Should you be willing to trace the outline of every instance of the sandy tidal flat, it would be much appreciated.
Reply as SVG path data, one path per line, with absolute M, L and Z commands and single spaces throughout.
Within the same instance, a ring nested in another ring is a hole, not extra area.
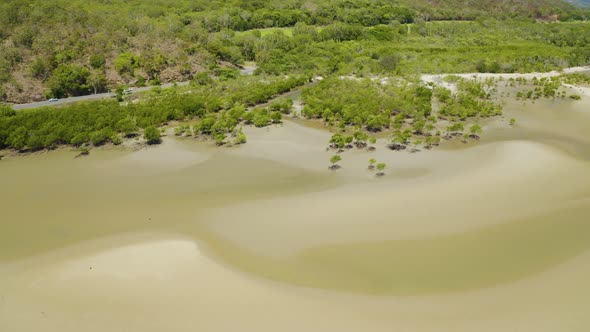
M 221 149 L 188 140 L 166 139 L 160 147 L 146 151 L 94 150 L 88 158 L 73 159 L 75 152 L 63 151 L 0 161 L 0 200 L 2 204 L 0 267 L 0 331 L 392 331 L 587 331 L 590 327 L 590 283 L 590 155 L 586 127 L 590 121 L 584 107 L 574 103 L 538 103 L 523 110 L 517 105 L 507 105 L 507 116 L 518 118 L 517 128 L 487 126 L 481 142 L 413 154 L 388 151 L 381 140 L 375 153 L 356 151 L 344 152 L 341 171 L 327 171 L 330 154 L 324 150 L 330 133 L 287 122 L 284 126 L 248 131 L 249 142 L 246 146 Z M 379 179 L 366 169 L 369 157 L 388 162 L 387 176 Z

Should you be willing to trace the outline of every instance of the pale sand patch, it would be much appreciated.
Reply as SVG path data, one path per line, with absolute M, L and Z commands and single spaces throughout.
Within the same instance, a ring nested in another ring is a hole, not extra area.
M 583 87 L 570 84 L 563 84 L 563 86 L 570 88 L 574 93 L 578 93 L 587 98 L 590 97 L 590 87 Z
M 584 72 L 590 71 L 590 66 L 585 67 L 577 67 L 567 68 L 561 71 L 555 71 L 539 73 L 501 73 L 497 74 L 493 73 L 468 73 L 446 74 L 427 74 L 421 75 L 421 81 L 428 83 L 433 83 L 448 89 L 453 93 L 457 92 L 456 84 L 450 83 L 445 81 L 444 78 L 448 76 L 455 76 L 467 79 L 477 79 L 481 80 L 490 79 L 500 79 L 505 80 L 523 78 L 527 80 L 555 77 L 564 74 Z M 590 88 L 586 87 L 581 87 L 568 84 L 562 84 L 566 87 L 571 88 L 587 97 L 590 97 Z
M 334 149 L 326 150 L 332 133 L 322 129 L 311 128 L 286 119 L 283 124 L 270 128 L 260 129 L 249 127 L 243 128 L 249 139 L 248 143 L 242 146 L 225 150 L 224 152 L 240 156 L 276 162 L 286 165 L 337 177 L 346 182 L 357 182 L 361 180 L 374 179 L 374 173 L 366 172 L 369 158 L 375 158 L 381 162 L 387 162 L 392 167 L 397 169 L 397 176 L 419 177 L 432 169 L 424 167 L 442 154 L 446 156 L 447 152 L 434 150 L 423 153 L 411 154 L 404 152 L 397 153 L 387 149 L 388 139 L 379 139 L 375 145 L 378 150 L 371 152 L 365 149 L 359 150 L 354 148 L 341 153 L 342 161 L 337 163 L 343 167 L 337 171 L 328 171 L 330 157 L 338 153 Z
M 188 167 L 202 163 L 208 160 L 211 156 L 215 152 L 212 147 L 204 144 L 187 144 L 174 138 L 164 137 L 162 143 L 157 145 L 148 146 L 138 151 L 128 154 L 109 163 L 102 164 L 104 167 L 111 168 L 124 172 L 133 171 L 128 175 L 142 175 L 159 173 L 173 171 Z
M 485 79 L 489 78 L 498 79 L 510 79 L 523 78 L 529 80 L 535 78 L 545 78 L 557 76 L 564 74 L 566 74 L 590 71 L 590 65 L 585 67 L 576 67 L 566 68 L 561 71 L 554 71 L 539 73 L 540 72 L 528 73 L 467 73 L 445 74 L 426 74 L 421 76 L 421 79 L 426 82 L 436 82 L 441 80 L 447 76 L 456 76 L 468 79 Z
M 115 282 L 125 282 L 140 279 L 146 282 L 173 280 L 178 276 L 180 270 L 187 264 L 195 264 L 201 255 L 194 241 L 174 239 L 148 243 L 143 243 L 126 245 L 116 249 L 111 249 L 80 259 L 66 262 L 53 274 L 45 274 L 34 283 L 39 285 L 46 279 L 53 279 L 59 283 L 70 283 L 79 280 L 97 279 L 108 280 Z
M 590 276 L 590 254 L 584 254 L 552 270 L 506 286 L 459 294 L 409 297 L 390 297 L 349 294 L 295 287 L 250 278 L 219 265 L 199 253 L 194 244 L 183 238 L 153 236 L 151 241 L 133 245 L 134 238 L 104 238 L 89 251 L 83 246 L 65 249 L 50 259 L 39 257 L 31 259 L 31 269 L 11 275 L 11 290 L 2 290 L 0 301 L 0 328 L 16 332 L 41 330 L 50 332 L 87 331 L 209 331 L 213 332 L 238 331 L 389 331 L 393 330 L 425 332 L 498 331 L 586 331 L 590 323 L 586 310 L 590 303 L 590 293 L 587 281 Z M 121 269 L 125 277 L 107 277 L 100 271 Z M 155 278 L 150 268 L 167 268 L 165 278 Z M 96 271 L 81 271 L 89 264 L 96 266 Z
M 543 272 L 498 287 L 441 295 L 407 296 L 370 296 L 296 287 L 261 280 L 235 271 L 204 256 L 191 238 L 157 234 L 138 239 L 134 236 L 108 237 L 71 246 L 10 265 L 0 262 L 0 331 L 86 331 L 298 331 L 454 331 L 541 331 L 589 331 L 590 321 L 587 312 L 590 305 L 590 254 L 586 253 Z M 285 254 L 281 246 L 292 252 L 313 243 L 376 238 L 422 238 L 462 232 L 496 223 L 504 217 L 507 224 L 516 218 L 567 206 L 569 201 L 582 197 L 578 191 L 589 187 L 588 164 L 545 145 L 516 141 L 503 144 L 492 143 L 461 151 L 435 150 L 421 154 L 395 153 L 381 148 L 374 154 L 356 151 L 344 154 L 343 170 L 329 175 L 345 179 L 354 172 L 357 185 L 342 186 L 334 190 L 287 197 L 300 179 L 296 173 L 278 198 L 239 205 L 227 204 L 227 215 L 235 215 L 235 221 L 220 220 L 221 227 L 215 231 L 255 250 L 270 249 L 264 255 Z M 19 207 L 31 204 L 41 211 L 38 215 L 18 208 L 10 209 L 4 223 L 39 232 L 39 238 L 19 237 L 20 246 L 29 246 L 55 232 L 64 239 L 75 235 L 76 226 L 100 235 L 107 223 L 129 224 L 136 213 L 143 219 L 162 220 L 161 229 L 177 230 L 169 224 L 183 220 L 188 225 L 204 221 L 192 219 L 186 210 L 203 208 L 191 196 L 196 190 L 215 185 L 211 175 L 223 186 L 235 186 L 235 179 L 249 179 L 255 172 L 257 181 L 275 183 L 277 174 L 259 170 L 263 162 L 246 164 L 246 158 L 222 158 L 221 166 L 187 169 L 164 178 L 147 176 L 128 183 L 120 178 L 121 187 L 111 191 L 98 190 L 111 178 L 102 176 L 91 182 L 83 182 L 89 175 L 78 171 L 92 164 L 90 158 L 48 174 L 40 171 L 60 164 L 23 163 L 19 174 L 12 168 L 5 168 L 3 202 Z M 326 172 L 330 152 L 321 151 L 330 134 L 319 134 L 288 125 L 252 134 L 250 144 L 269 147 L 258 158 Z M 365 169 L 367 159 L 375 156 L 391 164 L 385 179 L 377 179 Z M 76 207 L 82 211 L 73 217 L 66 214 L 55 217 L 57 226 L 46 227 L 43 223 L 55 213 L 70 213 Z M 216 150 L 223 154 L 241 154 L 246 146 Z M 287 144 L 281 135 L 291 135 L 301 146 Z M 421 168 L 423 172 L 407 177 L 407 170 Z M 243 229 L 243 239 L 232 233 L 234 227 Z M 128 163 L 124 169 L 131 173 L 136 163 Z M 64 203 L 56 206 L 52 198 L 61 197 Z M 56 221 L 69 218 L 76 221 L 62 224 Z M 149 209 L 162 213 L 156 219 Z M 236 172 L 229 181 L 226 175 L 231 171 Z M 72 183 L 85 188 L 72 190 Z M 126 199 L 135 200 L 132 209 Z M 570 118 L 581 126 L 580 118 Z M 238 166 L 243 168 L 243 175 L 238 175 Z M 268 171 L 277 169 L 269 162 Z M 83 199 L 78 192 L 92 198 Z M 565 230 L 555 227 L 555 233 Z M 506 264 L 511 264 L 508 252 Z
M 249 140 L 248 143 L 236 149 L 231 150 L 231 152 L 239 155 L 262 159 L 271 160 L 291 165 L 296 165 L 301 168 L 317 170 L 329 166 L 328 159 L 325 149 L 332 134 L 325 130 L 319 130 L 302 126 L 288 120 L 285 120 L 283 124 L 261 129 L 252 127 L 244 127 L 244 131 Z
M 505 142 L 480 146 L 464 151 L 458 159 L 453 152 L 441 152 L 431 155 L 427 173 L 417 178 L 396 178 L 397 157 L 389 153 L 391 168 L 387 177 L 363 184 L 356 184 L 321 192 L 247 203 L 215 210 L 206 216 L 208 226 L 226 240 L 258 253 L 273 256 L 287 255 L 323 243 L 339 243 L 421 238 L 465 231 L 505 221 L 511 218 L 522 218 L 538 214 L 565 203 L 579 192 L 585 192 L 590 184 L 590 176 L 584 175 L 588 164 L 568 157 L 561 152 L 541 144 L 526 142 Z M 365 163 L 364 158 L 345 164 L 352 168 L 351 163 Z M 572 172 L 583 174 L 577 178 L 566 177 Z M 257 215 L 246 222 L 243 216 Z M 407 167 L 416 160 L 406 159 Z M 366 176 L 375 176 L 368 172 Z

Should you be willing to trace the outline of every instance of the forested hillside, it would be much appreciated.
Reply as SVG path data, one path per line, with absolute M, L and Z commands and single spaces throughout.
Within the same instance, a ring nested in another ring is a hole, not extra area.
M 419 71 L 486 70 L 504 71 L 543 70 L 586 63 L 588 59 L 588 29 L 586 24 L 569 23 L 557 25 L 534 23 L 534 19 L 545 21 L 577 21 L 586 19 L 588 12 L 559 0 L 490 0 L 486 1 L 432 0 L 331 0 L 221 1 L 191 0 L 101 0 L 93 1 L 71 0 L 4 0 L 0 5 L 0 70 L 0 100 L 14 103 L 101 92 L 122 85 L 141 85 L 192 79 L 196 73 L 203 72 L 223 78 L 235 76 L 234 69 L 245 61 L 257 61 L 260 74 L 281 74 L 295 72 L 358 74 L 386 71 L 413 72 Z M 474 20 L 476 23 L 427 23 L 439 20 Z M 287 28 L 278 32 L 269 28 Z

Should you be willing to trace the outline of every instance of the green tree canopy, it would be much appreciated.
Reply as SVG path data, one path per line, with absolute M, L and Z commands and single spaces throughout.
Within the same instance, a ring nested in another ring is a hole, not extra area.
M 54 97 L 60 98 L 68 96 L 78 96 L 88 94 L 90 90 L 88 79 L 89 79 L 90 73 L 86 68 L 76 65 L 59 65 L 53 72 L 48 82 L 48 86 L 50 90 L 50 95 Z

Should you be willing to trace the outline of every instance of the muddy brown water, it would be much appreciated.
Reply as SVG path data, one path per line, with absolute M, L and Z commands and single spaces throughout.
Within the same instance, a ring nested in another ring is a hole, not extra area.
M 505 118 L 484 122 L 485 133 L 479 143 L 450 142 L 436 150 L 414 154 L 388 151 L 380 141 L 376 152 L 354 151 L 344 153 L 339 172 L 327 171 L 330 154 L 323 149 L 330 133 L 293 122 L 266 129 L 247 128 L 249 143 L 241 147 L 222 149 L 189 140 L 167 138 L 161 146 L 134 152 L 112 148 L 95 149 L 89 157 L 74 159 L 74 151 L 64 150 L 0 161 L 0 331 L 303 331 L 557 331 L 587 331 L 590 327 L 587 309 L 590 305 L 590 148 L 590 104 L 587 97 L 580 102 L 507 102 Z M 388 163 L 387 175 L 379 180 L 366 168 L 369 157 Z M 507 119 L 516 118 L 516 126 L 510 127 Z

